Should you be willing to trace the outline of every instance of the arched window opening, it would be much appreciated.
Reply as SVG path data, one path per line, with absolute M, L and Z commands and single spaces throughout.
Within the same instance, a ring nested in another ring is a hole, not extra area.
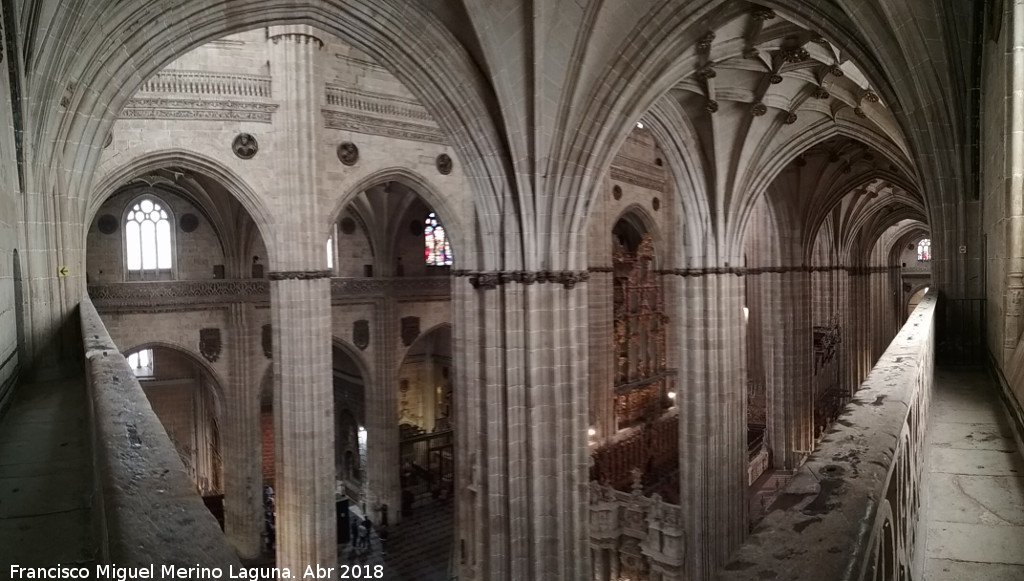
M 150 197 L 143 197 L 135 202 L 125 217 L 125 243 L 126 265 L 129 273 L 167 271 L 171 270 L 173 256 L 170 219 L 169 215 L 163 204 Z
M 450 243 L 446 236 L 446 233 L 435 213 L 431 211 L 428 215 L 425 221 L 424 231 L 425 245 L 425 261 L 428 266 L 448 266 L 452 265 L 452 256 Z
M 332 236 L 328 238 L 326 245 L 327 263 L 327 268 L 332 271 L 334 267 L 334 237 Z
M 920 241 L 917 246 L 917 251 L 918 261 L 927 261 L 931 260 L 932 256 L 931 249 L 931 243 L 930 239 L 925 238 Z
M 139 378 L 149 378 L 154 376 L 154 358 L 152 349 L 143 349 L 130 354 L 127 358 L 129 365 L 133 371 L 134 375 Z

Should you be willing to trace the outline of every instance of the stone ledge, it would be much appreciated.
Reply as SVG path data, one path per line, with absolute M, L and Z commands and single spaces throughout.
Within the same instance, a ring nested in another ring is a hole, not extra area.
M 100 561 L 130 567 L 161 565 L 228 567 L 240 567 L 240 562 L 212 515 L 203 504 L 176 451 L 129 366 L 111 339 L 90 299 L 82 298 L 80 309 L 86 364 L 86 376 L 92 408 L 94 449 L 102 532 Z
M 852 581 L 873 578 L 885 536 L 895 529 L 899 537 L 909 532 L 908 538 L 889 539 L 890 546 L 901 546 L 893 561 L 911 570 L 918 564 L 914 539 L 924 539 L 919 528 L 920 479 L 924 461 L 923 438 L 933 379 L 934 322 L 937 293 L 930 291 L 886 350 L 846 409 L 772 507 L 769 513 L 716 578 L 720 581 L 751 581 L 767 579 Z

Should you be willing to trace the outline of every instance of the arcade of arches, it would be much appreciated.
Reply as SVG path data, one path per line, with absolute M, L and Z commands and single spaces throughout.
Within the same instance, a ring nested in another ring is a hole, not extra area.
M 942 0 L 522 2 L 371 0 L 3 1 L 0 93 L 0 293 L 0 409 L 11 408 L 39 383 L 78 374 L 82 355 L 76 308 L 88 297 L 133 372 L 195 486 L 241 559 L 298 568 L 347 560 L 339 514 L 387 526 L 393 543 L 431 542 L 439 580 L 601 579 L 708 580 L 726 564 L 842 413 L 916 306 L 936 291 L 945 301 L 937 343 L 956 357 L 993 363 L 1015 394 L 1024 394 L 1024 350 L 1020 346 L 1024 284 L 1024 126 L 1023 4 Z M 445 514 L 425 532 L 414 514 Z M 630 516 L 638 521 L 610 526 L 601 513 Z

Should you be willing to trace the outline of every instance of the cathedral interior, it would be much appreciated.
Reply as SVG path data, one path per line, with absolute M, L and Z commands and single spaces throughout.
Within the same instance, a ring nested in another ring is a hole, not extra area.
M 332 579 L 379 578 L 401 581 L 1024 580 L 1024 2 L 1003 0 L 150 0 L 0 0 L 0 209 L 0 569 L 17 579 L 25 567 L 78 567 L 100 575 L 104 565 L 218 567 L 293 579 L 312 564 Z

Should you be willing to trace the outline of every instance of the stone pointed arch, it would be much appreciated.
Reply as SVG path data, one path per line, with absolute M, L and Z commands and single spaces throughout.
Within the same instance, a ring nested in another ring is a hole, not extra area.
M 179 149 L 168 149 L 151 152 L 110 169 L 101 178 L 85 201 L 85 224 L 89 224 L 102 205 L 120 186 L 137 177 L 168 166 L 179 167 L 206 175 L 221 184 L 242 206 L 253 220 L 264 240 L 272 240 L 274 223 L 273 214 L 267 207 L 258 193 L 238 174 L 218 161 L 191 151 Z
M 421 4 L 399 0 L 257 0 L 252 2 L 151 0 L 143 3 L 114 3 L 105 10 L 70 12 L 57 18 L 75 18 L 76 24 L 65 42 L 45 46 L 35 79 L 69 79 L 68 71 L 78 71 L 71 87 L 54 81 L 39 82 L 31 106 L 41 108 L 26 118 L 43 120 L 33 129 L 36 172 L 43 186 L 79 199 L 86 195 L 106 137 L 120 109 L 144 80 L 190 49 L 228 34 L 269 25 L 307 24 L 334 35 L 365 52 L 396 76 L 425 106 L 452 141 L 474 191 L 482 231 L 495 234 L 501 231 L 503 221 L 516 207 L 510 203 L 509 167 L 500 132 L 490 112 L 496 110 L 491 90 L 476 64 L 458 40 Z M 43 115 L 41 111 L 55 108 L 58 101 L 64 103 L 57 115 Z M 153 14 L 187 14 L 188 18 L 153 18 Z M 484 241 L 501 240 L 496 236 L 483 236 Z M 74 167 L 66 167 L 67 160 L 74 160 Z
M 446 235 L 451 241 L 454 259 L 459 265 L 473 264 L 475 247 L 470 242 L 479 238 L 476 233 L 476 229 L 481 226 L 476 219 L 478 214 L 474 214 L 472 220 L 464 215 L 452 202 L 452 198 L 444 194 L 439 186 L 420 173 L 403 167 L 392 167 L 376 171 L 362 178 L 339 197 L 335 202 L 329 214 L 329 218 L 323 225 L 325 230 L 322 238 L 326 239 L 329 234 L 329 225 L 337 221 L 342 212 L 359 194 L 372 187 L 387 182 L 398 182 L 410 189 L 438 213 L 444 223 Z M 480 249 L 486 252 L 486 247 Z

